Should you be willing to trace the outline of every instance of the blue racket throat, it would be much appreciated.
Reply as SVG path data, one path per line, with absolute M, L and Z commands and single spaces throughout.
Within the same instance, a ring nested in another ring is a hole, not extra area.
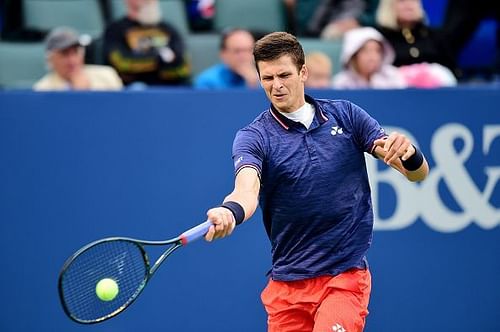
M 65 262 L 59 275 L 58 284 L 59 297 L 64 311 L 73 321 L 83 324 L 92 324 L 101 322 L 113 317 L 122 312 L 134 302 L 141 293 L 151 278 L 166 258 L 179 248 L 204 236 L 212 224 L 209 220 L 186 231 L 176 238 L 162 241 L 147 241 L 130 238 L 116 237 L 102 239 L 91 243 L 83 247 L 76 252 Z M 149 258 L 145 249 L 146 246 L 168 246 L 151 267 Z M 111 290 L 97 288 L 98 283 L 105 279 L 112 279 L 115 284 Z M 109 297 L 109 290 L 113 295 Z

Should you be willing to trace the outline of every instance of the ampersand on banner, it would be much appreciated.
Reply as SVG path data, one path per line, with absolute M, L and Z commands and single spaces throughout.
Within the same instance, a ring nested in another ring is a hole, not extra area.
M 429 175 L 422 183 L 411 183 L 399 174 L 390 169 L 378 170 L 376 161 L 367 159 L 367 166 L 372 186 L 375 215 L 375 230 L 395 230 L 405 228 L 412 224 L 420 217 L 432 229 L 441 232 L 457 232 L 474 223 L 484 229 L 492 229 L 500 224 L 500 210 L 489 202 L 500 179 L 500 166 L 484 167 L 487 180 L 483 190 L 474 181 L 465 165 L 471 157 L 474 146 L 474 138 L 470 130 L 461 124 L 451 123 L 439 128 L 432 137 L 431 146 L 431 155 L 435 164 L 431 167 Z M 377 214 L 379 205 L 378 188 L 379 183 L 389 184 L 395 192 L 396 198 L 396 206 L 393 213 L 389 218 L 383 219 Z M 489 155 L 493 140 L 500 136 L 500 125 L 491 125 L 484 128 L 483 137 L 483 155 Z M 461 211 L 454 211 L 447 206 L 439 193 L 439 184 L 445 185 L 459 207 Z M 405 129 L 392 127 L 388 131 L 396 131 L 406 134 L 416 145 L 416 140 Z M 458 152 L 455 145 L 456 141 L 461 141 L 463 145 Z

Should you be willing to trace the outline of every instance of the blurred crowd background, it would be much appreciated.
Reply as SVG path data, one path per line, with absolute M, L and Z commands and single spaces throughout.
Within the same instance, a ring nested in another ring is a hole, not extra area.
M 84 89 L 97 90 L 144 89 L 153 86 L 178 86 L 205 89 L 258 87 L 258 77 L 253 64 L 252 49 L 255 40 L 271 31 L 287 31 L 296 35 L 303 45 L 310 74 L 308 88 L 344 89 L 365 88 L 430 88 L 477 84 L 497 84 L 500 76 L 499 33 L 500 3 L 486 0 L 205 0 L 0 0 L 0 88 L 7 89 L 63 90 Z

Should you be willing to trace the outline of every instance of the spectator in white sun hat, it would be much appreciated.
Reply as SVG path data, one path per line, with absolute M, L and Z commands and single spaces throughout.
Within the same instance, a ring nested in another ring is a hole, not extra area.
M 364 27 L 351 30 L 345 34 L 343 44 L 341 55 L 341 62 L 343 70 L 333 77 L 333 87 L 341 89 L 353 89 L 364 88 L 387 89 L 404 88 L 407 86 L 403 77 L 398 68 L 392 65 L 395 56 L 393 48 L 390 45 L 378 31 L 370 27 Z

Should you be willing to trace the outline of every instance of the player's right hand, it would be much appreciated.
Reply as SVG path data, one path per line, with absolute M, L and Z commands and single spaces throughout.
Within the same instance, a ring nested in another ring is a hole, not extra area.
M 209 229 L 204 238 L 209 242 L 215 239 L 222 238 L 231 234 L 235 228 L 236 224 L 233 213 L 229 209 L 222 207 L 217 207 L 209 210 L 207 213 L 208 220 L 210 220 L 213 224 Z

